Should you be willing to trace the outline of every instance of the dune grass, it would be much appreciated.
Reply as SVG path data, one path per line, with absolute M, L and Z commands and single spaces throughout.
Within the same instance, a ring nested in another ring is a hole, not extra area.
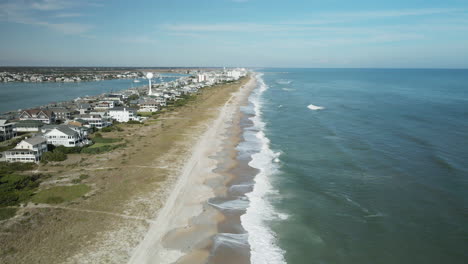
M 58 204 L 63 202 L 67 202 L 82 196 L 91 190 L 91 188 L 83 183 L 78 185 L 66 186 L 58 186 L 52 187 L 48 189 L 43 190 L 33 196 L 32 201 L 36 203 Z

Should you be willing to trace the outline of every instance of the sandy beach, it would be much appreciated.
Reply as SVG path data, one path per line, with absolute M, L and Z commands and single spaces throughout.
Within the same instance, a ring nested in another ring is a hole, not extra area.
M 190 158 L 185 165 L 169 197 L 150 226 L 149 230 L 144 239 L 133 252 L 129 263 L 205 263 L 210 253 L 213 236 L 218 233 L 218 225 L 225 217 L 208 204 L 208 200 L 225 191 L 225 185 L 228 179 L 216 170 L 221 162 L 225 166 L 233 161 L 232 153 L 236 144 L 235 140 L 228 141 L 238 135 L 238 128 L 240 106 L 245 103 L 248 96 L 255 86 L 255 82 L 252 77 L 240 90 L 233 94 L 229 99 L 219 110 L 219 115 L 214 121 L 207 125 L 208 129 L 193 147 Z

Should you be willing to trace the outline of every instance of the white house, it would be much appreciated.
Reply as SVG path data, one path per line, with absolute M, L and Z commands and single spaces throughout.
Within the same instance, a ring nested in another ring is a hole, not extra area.
M 138 121 L 140 121 L 140 118 L 138 117 L 135 109 L 128 108 L 122 107 L 114 107 L 116 108 L 109 109 L 108 112 L 108 116 L 113 119 L 119 122 L 127 122 L 131 120 Z
M 47 152 L 47 141 L 44 137 L 40 136 L 35 136 L 30 138 L 27 138 L 18 143 L 14 149 L 9 150 L 5 151 L 5 158 L 7 162 L 39 162 L 41 157 L 43 153 Z
M 101 129 L 101 128 L 110 126 L 112 124 L 109 119 L 105 118 L 100 115 L 92 114 L 88 114 L 84 115 L 81 115 L 74 119 L 76 120 L 81 119 L 89 123 L 87 124 L 89 125 L 85 125 L 86 127 L 93 128 Z
M 47 139 L 47 143 L 56 146 L 63 146 L 68 147 L 83 146 L 89 144 L 87 137 L 87 133 L 84 128 L 75 126 L 63 125 L 59 125 L 55 126 L 49 126 L 43 127 L 42 132 L 44 133 L 44 137 Z
M 140 107 L 138 111 L 139 112 L 157 112 L 159 109 L 159 102 L 153 99 L 147 99 L 140 103 Z

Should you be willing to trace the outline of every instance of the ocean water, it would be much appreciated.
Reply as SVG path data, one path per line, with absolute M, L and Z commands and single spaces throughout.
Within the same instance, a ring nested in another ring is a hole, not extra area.
M 93 96 L 104 93 L 115 92 L 139 86 L 148 85 L 147 79 L 138 79 L 142 82 L 134 83 L 132 79 L 115 79 L 113 80 L 94 81 L 88 82 L 66 83 L 45 82 L 37 83 L 28 83 L 18 82 L 0 83 L 0 113 L 22 109 L 30 108 L 47 104 L 53 102 L 58 102 L 72 100 L 78 97 Z M 166 77 L 161 81 L 168 82 L 177 79 L 176 77 Z M 152 83 L 161 83 L 160 79 L 155 78 Z
M 302 69 L 267 69 L 258 71 L 258 87 L 250 98 L 250 105 L 242 111 L 250 116 L 252 125 L 244 128 L 244 141 L 239 146 L 239 156 L 250 156 L 250 167 L 258 169 L 250 192 L 246 194 L 250 202 L 245 214 L 241 216 L 243 228 L 247 231 L 252 263 L 390 263 L 468 263 L 468 70 Z

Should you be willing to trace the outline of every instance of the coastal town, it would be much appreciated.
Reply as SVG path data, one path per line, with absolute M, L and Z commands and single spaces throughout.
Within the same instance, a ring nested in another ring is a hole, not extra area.
M 248 70 L 241 68 L 236 69 L 204 71 L 192 71 L 189 76 L 185 76 L 173 81 L 151 84 L 154 73 L 133 72 L 123 76 L 127 78 L 146 76 L 150 84 L 117 92 L 103 94 L 96 96 L 80 97 L 70 101 L 49 104 L 38 108 L 26 109 L 0 114 L 0 141 L 2 149 L 0 153 L 0 161 L 12 162 L 37 163 L 43 160 L 43 155 L 57 147 L 66 148 L 80 148 L 91 146 L 95 143 L 91 138 L 92 133 L 99 135 L 100 131 L 112 130 L 113 125 L 121 123 L 139 123 L 143 122 L 166 107 L 176 105 L 205 87 L 235 81 L 246 75 Z
M 116 79 L 133 79 L 140 78 L 144 77 L 142 72 L 132 71 L 128 71 L 116 73 L 103 72 L 101 73 L 84 72 L 72 73 L 50 72 L 47 73 L 29 72 L 0 71 L 0 82 L 73 82 L 96 81 Z

